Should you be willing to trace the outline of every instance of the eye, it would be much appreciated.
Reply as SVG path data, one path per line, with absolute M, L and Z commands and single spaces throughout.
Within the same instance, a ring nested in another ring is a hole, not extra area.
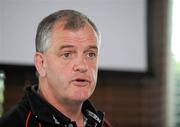
M 93 52 L 89 52 L 88 54 L 87 52 L 87 57 L 90 58 L 96 58 L 97 57 L 97 53 Z
M 66 52 L 62 54 L 62 56 L 64 59 L 68 59 L 72 57 L 72 53 L 68 52 Z

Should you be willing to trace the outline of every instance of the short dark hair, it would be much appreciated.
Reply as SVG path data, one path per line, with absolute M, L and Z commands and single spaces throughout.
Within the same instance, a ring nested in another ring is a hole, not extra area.
M 39 52 L 43 52 L 47 50 L 50 44 L 51 32 L 53 25 L 58 21 L 63 21 L 64 23 L 64 29 L 73 30 L 77 30 L 84 27 L 86 24 L 90 24 L 94 30 L 97 34 L 98 38 L 100 38 L 100 34 L 95 24 L 85 15 L 77 11 L 73 10 L 61 10 L 56 12 L 52 14 L 51 14 L 43 19 L 40 23 L 37 29 L 35 42 L 36 44 L 36 51 Z

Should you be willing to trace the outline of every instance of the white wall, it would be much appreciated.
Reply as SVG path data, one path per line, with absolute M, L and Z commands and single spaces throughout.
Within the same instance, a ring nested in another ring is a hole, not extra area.
M 90 17 L 98 26 L 102 34 L 102 43 L 100 61 L 100 67 L 107 69 L 137 71 L 146 71 L 147 67 L 146 34 L 146 10 L 145 6 L 146 4 L 145 0 L 82 0 L 0 0 L 0 31 L 0 63 L 19 64 L 25 64 L 29 65 L 33 64 L 33 54 L 35 51 L 34 42 L 36 29 L 38 24 L 43 17 L 55 11 L 62 9 L 75 9 L 84 13 Z
M 2 57 L 2 5 L 0 1 L 0 62 Z M 1 1 L 1 0 L 0 0 Z

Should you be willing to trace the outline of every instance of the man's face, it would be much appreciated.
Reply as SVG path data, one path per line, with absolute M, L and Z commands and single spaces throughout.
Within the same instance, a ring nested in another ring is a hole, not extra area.
M 90 25 L 86 25 L 85 27 L 78 30 L 62 30 L 63 23 L 56 23 L 53 27 L 51 37 L 51 43 L 49 48 L 44 54 L 44 61 L 45 74 L 44 76 L 47 82 L 48 89 L 59 101 L 68 102 L 81 102 L 89 98 L 95 89 L 97 77 L 97 70 L 98 48 L 98 40 L 97 35 Z

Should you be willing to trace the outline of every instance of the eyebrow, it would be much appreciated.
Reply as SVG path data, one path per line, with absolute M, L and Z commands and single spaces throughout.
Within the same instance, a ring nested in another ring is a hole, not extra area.
M 98 50 L 98 47 L 95 45 L 91 45 L 86 48 L 88 49 L 94 49 Z
M 67 48 L 74 48 L 76 46 L 70 45 L 64 45 L 60 46 L 59 50 L 61 50 Z M 98 47 L 95 45 L 91 45 L 86 48 L 87 50 L 90 49 L 94 49 L 98 50 Z
M 74 48 L 74 46 L 72 45 L 64 45 L 60 46 L 59 50 L 61 50 L 67 48 Z

